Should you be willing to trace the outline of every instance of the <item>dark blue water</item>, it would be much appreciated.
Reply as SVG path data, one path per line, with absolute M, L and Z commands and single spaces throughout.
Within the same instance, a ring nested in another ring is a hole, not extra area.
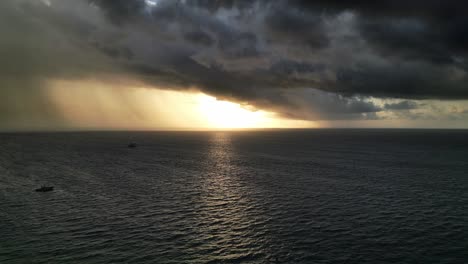
M 468 263 L 468 131 L 418 130 L 289 130 L 283 131 L 231 132 L 63 133 L 0 134 L 0 263 Z M 37 193 L 32 191 L 42 184 L 55 185 L 55 192 Z M 134 149 L 127 148 L 128 142 L 137 142 L 139 146 Z

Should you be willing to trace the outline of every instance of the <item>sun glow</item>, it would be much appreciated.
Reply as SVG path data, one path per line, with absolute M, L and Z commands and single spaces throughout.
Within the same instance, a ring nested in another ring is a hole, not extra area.
M 249 128 L 270 127 L 273 125 L 272 114 L 261 110 L 253 111 L 245 108 L 238 104 L 226 101 L 217 100 L 216 98 L 201 93 L 197 98 L 199 109 L 202 115 L 204 116 L 210 127 L 219 128 L 223 129 L 224 128 Z
M 173 91 L 154 88 L 132 87 L 115 83 L 109 83 L 92 80 L 83 80 L 79 82 L 58 80 L 50 80 L 43 91 L 44 95 L 60 114 L 61 124 L 65 127 L 88 129 L 127 129 L 142 130 L 165 129 L 200 130 L 225 129 L 276 128 L 317 127 L 315 122 L 285 119 L 280 117 L 276 113 L 263 110 L 252 110 L 237 103 L 219 100 L 214 97 L 195 91 Z

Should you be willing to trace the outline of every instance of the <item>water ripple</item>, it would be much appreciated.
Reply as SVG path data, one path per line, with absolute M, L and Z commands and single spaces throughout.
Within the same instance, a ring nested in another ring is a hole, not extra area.
M 399 131 L 382 133 L 368 131 L 341 133 L 331 131 L 266 132 L 140 133 L 0 134 L 0 263 L 468 263 L 468 160 L 467 135 L 457 132 L 412 134 Z M 39 184 L 53 184 L 57 190 L 48 194 L 32 192 Z M 128 150 L 125 146 L 129 138 L 140 143 L 138 148 Z

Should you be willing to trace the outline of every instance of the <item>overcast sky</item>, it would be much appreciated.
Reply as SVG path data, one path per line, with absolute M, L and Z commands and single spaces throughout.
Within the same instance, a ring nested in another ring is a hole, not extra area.
M 33 127 L 35 123 L 48 127 L 59 127 L 69 122 L 60 107 L 51 102 L 49 87 L 56 80 L 78 84 L 84 80 L 104 83 L 116 88 L 109 93 L 127 96 L 118 89 L 134 86 L 181 91 L 200 91 L 220 99 L 241 103 L 251 108 L 274 112 L 283 118 L 329 122 L 330 126 L 346 124 L 351 126 L 424 127 L 468 127 L 468 63 L 468 5 L 465 1 L 417 0 L 348 1 L 214 0 L 1 0 L 0 6 L 0 128 Z M 127 108 L 139 102 L 132 99 L 130 104 L 125 99 L 120 107 Z M 96 93 L 88 93 L 89 101 L 96 97 Z M 68 89 L 86 89 L 71 84 Z M 76 100 L 87 101 L 85 94 Z

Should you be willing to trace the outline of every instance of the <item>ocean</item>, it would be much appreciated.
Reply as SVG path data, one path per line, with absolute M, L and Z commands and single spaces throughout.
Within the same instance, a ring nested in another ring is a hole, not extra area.
M 0 133 L 0 263 L 348 263 L 468 263 L 468 130 L 389 130 L 317 129 L 313 130 L 280 130 L 196 132 L 112 132 Z M 54 185 L 54 191 L 43 193 L 34 192 L 40 185 Z M 138 144 L 136 148 L 126 147 L 131 142 Z

